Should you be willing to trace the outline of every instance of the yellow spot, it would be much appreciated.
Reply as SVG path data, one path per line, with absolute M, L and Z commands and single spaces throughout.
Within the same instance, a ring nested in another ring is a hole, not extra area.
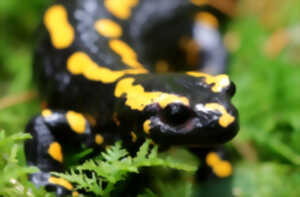
M 167 61 L 163 60 L 160 60 L 156 62 L 155 67 L 155 71 L 159 73 L 163 73 L 168 72 L 169 68 L 169 65 Z
M 212 87 L 212 91 L 215 92 L 221 92 L 222 90 L 230 85 L 230 81 L 228 76 L 224 74 L 222 74 L 214 76 L 204 73 L 191 71 L 192 72 L 187 72 L 188 75 L 195 77 L 203 77 L 205 78 L 205 82 L 209 85 L 214 84 Z
M 83 134 L 85 132 L 86 126 L 86 121 L 85 117 L 81 114 L 73 111 L 68 111 L 66 115 L 66 118 L 72 130 L 79 134 Z
M 62 5 L 53 5 L 53 6 L 49 8 L 46 12 L 44 16 L 44 23 L 50 35 L 53 46 L 58 49 L 64 49 L 70 46 L 73 42 L 75 35 L 73 27 L 71 25 L 68 20 L 67 11 Z
M 43 113 L 41 113 L 44 118 L 46 118 L 52 115 L 52 111 L 48 109 L 46 109 L 41 112 Z
M 125 20 L 123 19 L 128 19 L 131 15 L 131 9 L 135 7 L 139 2 L 139 0 L 105 0 L 104 3 L 105 7 L 115 16 L 119 18 Z
M 95 29 L 103 36 L 110 38 L 116 38 L 122 36 L 122 29 L 120 25 L 113 21 L 109 19 L 101 19 L 97 21 L 96 21 L 95 25 Z
M 78 197 L 79 195 L 80 194 L 76 191 L 75 191 L 73 192 L 72 193 L 72 197 Z
M 230 162 L 226 161 L 221 159 L 217 153 L 213 152 L 212 152 L 208 154 L 207 153 L 206 160 L 207 165 L 211 167 L 213 171 L 218 177 L 223 178 L 230 176 L 232 173 L 232 166 Z
M 149 135 L 150 133 L 151 125 L 150 127 L 151 121 L 150 120 L 146 120 L 143 125 L 144 132 Z
M 54 143 L 51 143 L 48 149 L 48 154 L 54 159 L 59 162 L 63 162 L 63 157 L 61 145 L 57 142 L 52 142 Z
M 126 74 L 134 74 L 147 73 L 148 71 L 144 69 L 128 69 L 120 71 L 114 71 L 107 68 L 102 67 L 98 65 L 86 54 L 82 52 L 75 52 L 75 53 L 71 55 L 67 61 L 67 68 L 72 74 L 77 75 L 81 74 L 88 79 L 94 81 L 99 81 L 105 83 L 112 83 L 114 82 L 121 77 Z
M 137 136 L 132 130 L 131 133 L 130 133 L 132 138 L 132 142 L 136 142 L 137 140 Z
M 118 118 L 118 114 L 115 112 L 114 111 L 112 118 L 112 119 L 117 126 L 120 126 L 120 122 Z
M 227 112 L 227 111 L 224 106 L 221 105 L 217 103 L 209 103 L 205 105 L 205 108 L 209 110 L 216 110 L 220 112 L 221 113 L 221 117 L 219 119 L 219 123 L 222 127 L 226 127 L 232 123 L 233 121 L 234 123 L 235 118 Z
M 223 178 L 230 176 L 232 173 L 232 164 L 231 166 L 230 162 L 226 161 L 220 161 L 218 164 L 213 167 L 213 171 L 218 177 Z
M 100 145 L 104 142 L 104 138 L 99 134 L 96 134 L 95 139 L 96 144 Z
M 110 42 L 109 40 L 109 45 L 114 52 L 121 56 L 123 62 L 127 65 L 133 68 L 143 68 L 143 65 L 137 61 L 137 55 L 133 49 L 126 43 L 120 40 L 111 40 Z
M 208 12 L 201 12 L 197 14 L 196 13 L 195 20 L 206 24 L 216 29 L 219 27 L 219 23 L 217 18 L 212 14 Z
M 215 166 L 220 160 L 220 159 L 217 153 L 213 152 L 211 152 L 207 154 L 206 158 L 206 162 L 208 166 Z
M 181 103 L 185 105 L 189 105 L 189 101 L 187 97 L 179 96 L 174 94 L 170 94 L 162 92 L 157 91 L 151 92 L 145 92 L 144 88 L 140 85 L 133 85 L 135 79 L 131 78 L 126 78 L 119 81 L 116 86 L 115 91 L 114 93 L 116 97 L 121 97 L 122 95 L 126 95 L 126 100 L 125 104 L 131 108 L 131 109 L 136 110 L 142 111 L 146 106 L 150 104 L 157 103 L 163 108 L 167 106 L 168 104 L 173 103 Z
M 72 190 L 73 188 L 72 184 L 66 180 L 61 178 L 51 177 L 48 179 L 48 182 L 53 184 L 61 186 L 69 190 Z
M 208 1 L 206 0 L 190 0 L 192 4 L 193 3 L 194 5 L 201 6 L 208 3 Z

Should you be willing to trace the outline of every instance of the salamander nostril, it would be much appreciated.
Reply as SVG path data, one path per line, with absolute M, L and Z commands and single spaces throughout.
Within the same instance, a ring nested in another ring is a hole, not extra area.
M 162 119 L 167 123 L 174 126 L 179 125 L 184 123 L 192 117 L 192 111 L 187 107 L 181 104 L 173 103 L 175 104 L 170 104 L 163 110 L 162 115 Z
M 229 87 L 226 92 L 230 97 L 233 97 L 236 91 L 236 87 L 235 87 L 234 83 L 231 82 Z

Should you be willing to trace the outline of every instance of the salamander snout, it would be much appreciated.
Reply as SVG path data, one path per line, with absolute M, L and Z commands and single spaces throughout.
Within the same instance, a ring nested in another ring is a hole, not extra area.
M 178 103 L 172 103 L 161 109 L 149 119 L 150 125 L 150 136 L 156 142 L 160 144 L 187 145 L 209 146 L 212 145 L 222 144 L 228 141 L 234 137 L 238 130 L 237 112 L 234 108 L 226 109 L 227 107 L 217 103 L 199 104 L 193 107 Z

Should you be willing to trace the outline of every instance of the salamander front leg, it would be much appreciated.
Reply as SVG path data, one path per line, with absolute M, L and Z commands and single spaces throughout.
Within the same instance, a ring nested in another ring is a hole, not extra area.
M 199 157 L 200 161 L 200 166 L 196 174 L 196 182 L 200 185 L 196 192 L 202 194 L 199 196 L 212 196 L 210 197 L 218 196 L 233 197 L 232 190 L 232 175 L 233 171 L 232 166 L 228 158 L 228 156 L 223 147 L 219 148 L 211 148 L 207 149 L 199 148 L 194 148 L 190 149 L 195 155 Z
M 32 135 L 32 139 L 25 142 L 25 152 L 28 165 L 39 167 L 40 172 L 30 175 L 30 179 L 36 186 L 45 186 L 47 190 L 56 192 L 57 196 L 61 196 L 71 194 L 73 190 L 73 186 L 68 181 L 51 175 L 50 172 L 56 171 L 61 173 L 64 169 L 64 153 L 68 150 L 80 150 L 80 146 L 83 145 L 90 147 L 94 146 L 103 142 L 102 136 L 93 134 L 90 125 L 86 119 L 82 114 L 72 111 L 52 111 L 48 109 L 42 111 L 42 114 L 32 119 L 27 126 L 26 131 Z

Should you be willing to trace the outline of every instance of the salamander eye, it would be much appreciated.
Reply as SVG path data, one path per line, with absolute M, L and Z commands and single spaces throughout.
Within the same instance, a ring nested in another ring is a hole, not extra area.
M 173 126 L 177 126 L 183 124 L 192 118 L 194 113 L 193 112 L 191 109 L 186 106 L 183 105 L 178 103 L 168 104 L 163 110 L 161 114 L 161 117 L 162 121 Z

